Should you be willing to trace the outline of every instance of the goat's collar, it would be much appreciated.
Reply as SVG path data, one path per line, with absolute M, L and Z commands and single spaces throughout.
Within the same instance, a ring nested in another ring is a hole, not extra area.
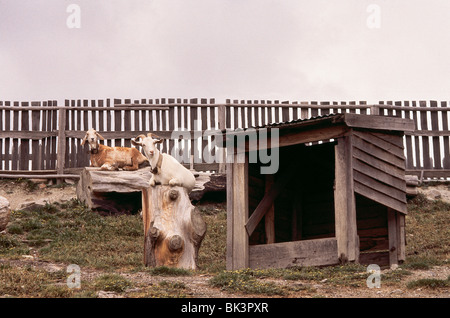
M 157 163 L 155 167 L 150 167 L 152 168 L 151 172 L 154 174 L 156 174 L 160 171 L 162 163 L 163 156 L 162 153 L 159 153 L 158 159 Z

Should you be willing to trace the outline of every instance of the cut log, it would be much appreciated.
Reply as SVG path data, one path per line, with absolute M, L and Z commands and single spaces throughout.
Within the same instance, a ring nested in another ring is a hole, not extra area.
M 149 181 L 152 175 L 150 171 L 150 167 L 146 167 L 135 171 L 101 171 L 100 168 L 87 167 L 83 169 L 80 175 L 80 179 L 77 186 L 77 198 L 84 203 L 90 208 L 94 210 L 106 211 L 113 214 L 132 213 L 137 212 L 141 207 L 141 190 L 150 187 Z
M 216 174 L 204 173 L 199 173 L 199 174 L 196 180 L 196 184 L 194 188 L 190 194 L 190 199 L 194 201 L 199 201 L 208 194 L 221 194 L 226 195 L 226 174 L 222 174 L 214 173 Z
M 11 210 L 10 209 L 10 205 L 9 200 L 2 196 L 0 196 L 0 232 L 6 229 L 10 219 Z
M 409 197 L 413 197 L 418 195 L 418 191 L 417 187 L 421 184 L 420 183 L 418 176 L 414 175 L 405 175 L 406 187 L 406 195 Z
M 206 224 L 202 218 L 199 211 L 191 203 L 187 191 L 182 187 L 174 187 L 159 185 L 142 190 L 142 211 L 144 226 L 144 264 L 149 267 L 164 266 L 189 269 L 197 269 L 198 250 L 206 233 Z

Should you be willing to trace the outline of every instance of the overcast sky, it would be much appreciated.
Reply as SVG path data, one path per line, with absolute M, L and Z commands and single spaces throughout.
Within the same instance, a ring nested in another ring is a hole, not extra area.
M 299 0 L 108 0 L 0 0 L 0 100 L 94 99 L 117 98 L 216 98 L 220 103 L 226 99 L 261 99 L 301 101 L 343 101 L 364 100 L 370 103 L 382 100 L 450 100 L 450 0 L 372 0 L 309 1 Z M 70 4 L 76 4 L 80 11 L 68 10 Z

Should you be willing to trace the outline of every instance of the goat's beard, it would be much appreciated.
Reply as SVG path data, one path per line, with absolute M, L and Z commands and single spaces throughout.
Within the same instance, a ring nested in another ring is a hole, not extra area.
M 98 152 L 98 147 L 93 148 L 95 147 L 90 147 L 89 153 L 90 152 L 92 154 L 97 154 Z

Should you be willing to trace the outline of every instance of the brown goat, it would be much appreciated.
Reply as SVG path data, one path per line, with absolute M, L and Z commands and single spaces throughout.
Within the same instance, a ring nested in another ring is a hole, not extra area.
M 90 155 L 91 167 L 99 167 L 103 170 L 117 170 L 121 168 L 124 170 L 131 171 L 139 169 L 139 166 L 145 163 L 149 166 L 149 161 L 137 148 L 119 147 L 110 147 L 99 143 L 98 140 L 105 140 L 98 132 L 93 129 L 89 129 L 86 134 L 81 143 L 83 146 L 87 140 L 90 148 Z

